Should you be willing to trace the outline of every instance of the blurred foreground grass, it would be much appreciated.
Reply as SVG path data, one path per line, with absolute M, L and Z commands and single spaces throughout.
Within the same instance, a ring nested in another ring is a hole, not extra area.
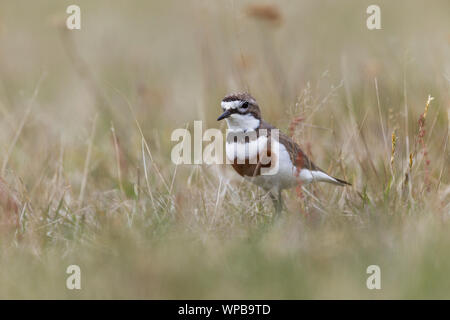
M 0 3 L 0 154 L 2 168 L 0 184 L 0 298 L 287 298 L 450 298 L 449 166 L 450 50 L 449 1 L 395 1 L 380 1 L 383 30 L 369 31 L 365 26 L 367 1 L 278 1 L 262 5 L 249 1 L 214 2 L 198 1 L 178 2 L 136 1 L 130 4 L 101 1 L 78 1 L 82 11 L 82 31 L 64 30 L 65 8 L 72 3 L 61 1 L 4 1 Z M 170 163 L 171 133 L 176 128 L 192 127 L 193 120 L 203 120 L 204 129 L 218 126 L 219 102 L 228 92 L 249 90 L 260 103 L 264 117 L 285 131 L 294 117 L 303 117 L 293 135 L 316 163 L 334 175 L 350 180 L 355 187 L 343 189 L 325 185 L 308 187 L 299 197 L 295 190 L 285 193 L 288 209 L 279 220 L 272 224 L 272 203 L 262 191 L 238 178 L 227 166 L 177 166 Z M 81 266 L 82 290 L 66 290 L 66 267 L 72 263 Z M 373 264 L 381 266 L 382 290 L 366 289 L 366 268 Z M 424 115 L 429 94 L 434 97 Z

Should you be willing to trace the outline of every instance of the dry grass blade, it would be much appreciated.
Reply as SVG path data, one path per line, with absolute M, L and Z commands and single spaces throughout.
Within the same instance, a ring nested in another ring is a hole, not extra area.
M 1 176 L 4 176 L 8 163 L 10 157 L 13 150 L 16 145 L 19 138 L 22 132 L 24 126 L 32 110 L 35 105 L 35 100 L 39 92 L 40 86 L 46 75 L 44 72 L 39 79 L 36 85 L 28 106 L 22 119 L 18 127 L 10 145 L 5 155 L 1 170 Z
M 89 167 L 91 160 L 92 149 L 94 141 L 96 126 L 97 124 L 98 114 L 96 114 L 94 119 L 93 122 L 90 136 L 89 140 L 88 149 L 86 155 L 85 163 L 83 171 L 83 176 L 80 188 L 80 192 L 78 200 L 79 202 L 80 207 L 83 205 L 85 192 L 86 185 L 89 172 Z

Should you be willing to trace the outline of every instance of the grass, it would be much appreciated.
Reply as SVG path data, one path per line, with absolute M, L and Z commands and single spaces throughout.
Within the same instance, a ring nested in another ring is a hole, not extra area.
M 3 1 L 0 5 L 0 157 L 1 163 L 0 198 L 0 298 L 113 298 L 190 299 L 223 298 L 314 299 L 449 298 L 450 196 L 449 172 L 450 40 L 447 1 L 438 1 L 431 7 L 420 1 L 381 1 L 383 30 L 369 31 L 365 26 L 365 8 L 372 3 L 363 1 L 334 1 L 272 2 L 259 6 L 249 1 L 220 3 L 193 1 L 183 6 L 173 0 L 165 3 L 137 1 L 133 7 L 106 1 L 78 1 L 82 11 L 82 30 L 64 30 L 65 5 L 58 1 L 26 2 L 27 12 L 21 10 L 20 1 Z M 249 90 L 261 105 L 264 118 L 293 136 L 318 165 L 333 175 L 351 181 L 354 187 L 340 188 L 324 184 L 284 192 L 287 208 L 279 220 L 272 222 L 272 203 L 262 190 L 242 180 L 226 165 L 174 165 L 170 160 L 172 130 L 193 126 L 193 120 L 203 120 L 203 128 L 226 128 L 215 120 L 220 112 L 219 102 L 228 92 Z M 66 290 L 66 268 L 73 263 L 81 266 L 82 290 Z M 373 263 L 381 267 L 381 290 L 366 289 L 366 268 Z

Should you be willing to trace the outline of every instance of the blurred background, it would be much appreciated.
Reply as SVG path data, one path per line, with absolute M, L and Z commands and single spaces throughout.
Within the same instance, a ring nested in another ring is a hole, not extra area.
M 447 0 L 427 1 L 201 1 L 2 1 L 0 5 L 0 298 L 221 298 L 449 298 L 447 271 L 450 267 L 448 218 L 450 209 L 449 165 L 450 51 L 450 4 Z M 216 121 L 223 96 L 234 91 L 249 91 L 258 101 L 265 119 L 293 136 L 319 166 L 334 175 L 351 181 L 355 187 L 346 189 L 324 186 L 286 192 L 287 210 L 278 223 L 272 224 L 272 203 L 262 191 L 240 179 L 231 169 L 221 165 L 174 166 L 170 160 L 172 131 L 177 128 L 192 129 L 194 120 L 203 120 L 203 128 L 226 128 Z M 65 267 L 77 263 L 82 269 L 82 291 L 65 289 Z M 372 263 L 382 266 L 382 291 L 366 289 L 366 267 Z M 81 7 L 81 30 L 66 29 L 67 7 L 73 3 Z M 381 30 L 368 30 L 366 8 L 373 3 L 381 6 Z

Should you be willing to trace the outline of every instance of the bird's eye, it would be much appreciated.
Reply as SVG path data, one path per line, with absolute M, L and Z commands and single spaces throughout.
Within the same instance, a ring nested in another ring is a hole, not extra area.
M 241 107 L 241 108 L 245 109 L 248 108 L 248 102 L 244 102 Z

